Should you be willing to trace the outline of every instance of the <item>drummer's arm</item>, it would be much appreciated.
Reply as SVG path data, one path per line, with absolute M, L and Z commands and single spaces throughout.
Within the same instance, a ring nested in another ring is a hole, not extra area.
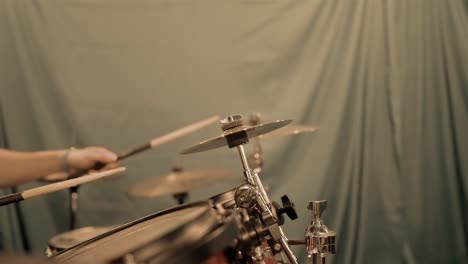
M 96 147 L 88 147 L 90 148 L 66 150 L 56 150 L 32 152 L 20 152 L 0 149 L 0 187 L 12 186 L 24 183 L 29 181 L 41 179 L 49 174 L 63 171 L 67 169 L 71 170 L 76 169 L 87 169 L 91 168 L 98 162 L 107 163 L 111 163 L 117 160 L 117 156 L 107 149 Z

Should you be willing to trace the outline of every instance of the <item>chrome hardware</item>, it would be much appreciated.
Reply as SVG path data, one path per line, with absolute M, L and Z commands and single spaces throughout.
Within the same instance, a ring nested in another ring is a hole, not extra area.
M 312 221 L 311 225 L 307 227 L 306 232 L 307 261 L 308 264 L 325 264 L 326 258 L 330 254 L 335 254 L 335 239 L 336 233 L 328 228 L 323 222 L 321 216 L 327 207 L 327 200 L 321 200 L 319 201 L 311 201 L 308 205 L 308 209 L 312 211 Z

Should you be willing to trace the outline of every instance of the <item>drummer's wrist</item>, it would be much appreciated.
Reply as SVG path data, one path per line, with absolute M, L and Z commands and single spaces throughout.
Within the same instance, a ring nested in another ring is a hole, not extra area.
M 70 147 L 69 149 L 67 149 L 63 150 L 63 152 L 61 160 L 61 170 L 68 173 L 70 171 L 69 156 L 71 149 Z
M 31 167 L 34 173 L 46 174 L 58 172 L 63 172 L 63 164 L 66 152 L 66 149 L 61 150 L 51 150 L 43 151 L 27 152 L 21 153 L 22 159 L 24 164 L 30 164 L 30 169 Z

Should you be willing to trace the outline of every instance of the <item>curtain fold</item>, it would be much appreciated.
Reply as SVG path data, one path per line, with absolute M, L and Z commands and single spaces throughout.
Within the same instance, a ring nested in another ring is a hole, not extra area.
M 329 204 L 324 214 L 325 223 L 337 233 L 337 254 L 331 257 L 332 263 L 467 263 L 468 233 L 467 197 L 468 181 L 468 75 L 464 72 L 468 67 L 468 25 L 466 0 L 417 0 L 411 1 L 357 0 L 353 1 L 321 0 L 308 1 L 200 0 L 89 1 L 85 0 L 55 1 L 5 0 L 0 2 L 0 79 L 6 137 L 9 148 L 19 150 L 33 150 L 93 145 L 101 145 L 119 152 L 180 127 L 214 114 L 222 115 L 261 112 L 264 122 L 291 117 L 298 124 L 320 125 L 317 133 L 261 140 L 265 155 L 264 180 L 274 201 L 286 193 L 296 204 L 300 219 L 285 223 L 286 234 L 292 239 L 301 239 L 311 219 L 305 205 L 311 200 L 326 199 Z M 178 156 L 178 152 L 193 144 L 219 134 L 219 128 L 211 127 L 163 147 L 125 161 L 129 173 L 118 180 L 87 185 L 80 189 L 79 226 L 119 224 L 174 205 L 171 196 L 145 200 L 128 197 L 124 191 L 141 179 L 166 174 L 174 163 L 181 163 L 187 168 L 222 166 L 235 172 L 223 183 L 190 192 L 191 201 L 204 199 L 232 188 L 243 181 L 238 157 L 227 148 L 188 156 Z M 33 252 L 41 254 L 48 238 L 67 229 L 68 197 L 66 191 L 21 203 L 26 234 Z M 19 245 L 17 217 L 11 207 L 0 208 L 3 245 Z M 305 249 L 295 248 L 302 264 L 305 259 Z M 38 182 L 19 187 L 23 189 L 45 184 Z M 10 250 L 20 250 L 20 246 L 6 246 Z

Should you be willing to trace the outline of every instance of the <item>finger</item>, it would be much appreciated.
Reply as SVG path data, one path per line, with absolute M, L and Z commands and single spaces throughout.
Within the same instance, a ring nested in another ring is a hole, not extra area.
M 121 166 L 120 162 L 111 162 L 113 163 L 109 163 L 101 170 L 107 170 L 116 168 L 120 166 Z
M 118 158 L 116 154 L 104 148 L 98 147 L 93 147 L 89 152 L 90 158 L 96 162 L 109 163 L 117 161 Z
M 113 163 L 108 163 L 103 167 L 99 169 L 93 169 L 89 171 L 91 172 L 97 172 L 113 169 L 118 167 L 121 166 L 120 162 L 111 162 Z

